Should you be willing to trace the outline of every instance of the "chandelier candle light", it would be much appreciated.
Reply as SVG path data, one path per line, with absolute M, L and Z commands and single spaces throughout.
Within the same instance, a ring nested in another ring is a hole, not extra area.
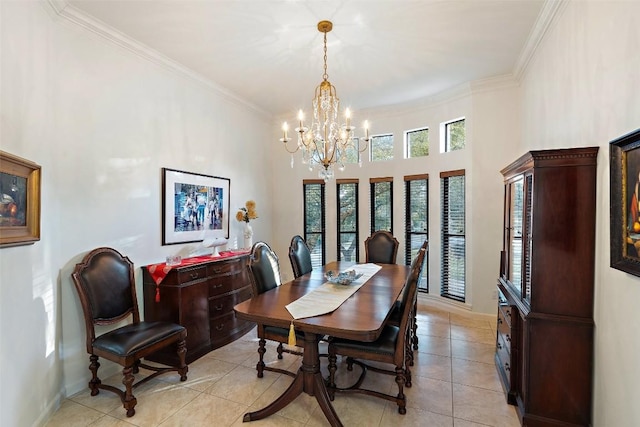
M 339 123 L 340 102 L 336 92 L 336 88 L 328 81 L 327 66 L 327 33 L 332 30 L 332 23 L 328 21 L 320 21 L 317 26 L 318 30 L 324 34 L 324 66 L 323 81 L 315 88 L 315 95 L 312 103 L 313 111 L 313 119 L 310 127 L 305 126 L 303 110 L 299 110 L 297 119 L 299 126 L 294 129 L 298 134 L 296 149 L 290 150 L 287 144 L 291 139 L 288 135 L 289 127 L 286 122 L 282 125 L 283 136 L 280 140 L 291 155 L 291 166 L 293 167 L 293 154 L 302 149 L 302 162 L 309 165 L 311 171 L 316 165 L 320 168 L 318 176 L 326 182 L 334 177 L 334 165 L 338 164 L 339 170 L 344 170 L 347 159 L 347 150 L 350 149 L 359 156 L 366 148 L 369 141 L 369 134 L 368 121 L 364 122 L 365 137 L 363 147 L 359 146 L 359 139 L 353 136 L 355 128 L 351 123 L 351 111 L 347 108 L 345 112 L 345 120 L 344 124 Z

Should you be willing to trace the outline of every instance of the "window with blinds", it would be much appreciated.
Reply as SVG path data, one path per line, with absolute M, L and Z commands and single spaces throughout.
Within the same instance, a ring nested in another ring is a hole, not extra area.
M 304 238 L 311 252 L 312 265 L 315 267 L 320 267 L 325 264 L 325 188 L 323 180 L 303 180 L 304 214 Z
M 357 262 L 359 258 L 358 211 L 358 179 L 353 180 L 341 179 L 336 181 L 337 204 L 338 208 L 337 213 L 337 259 L 340 260 Z
M 380 230 L 385 230 L 393 233 L 392 225 L 393 221 L 393 177 L 387 177 L 383 178 L 370 178 L 370 204 L 371 226 L 370 233 Z
M 442 227 L 441 266 L 441 296 L 459 301 L 465 302 L 465 265 L 466 261 L 465 248 L 465 170 L 445 172 L 440 173 L 441 187 L 441 223 Z
M 406 265 L 411 265 L 424 241 L 428 239 L 428 174 L 422 175 L 404 176 L 405 186 L 405 261 Z M 428 255 L 427 251 L 423 265 L 423 272 L 418 284 L 418 289 L 424 291 L 428 292 Z

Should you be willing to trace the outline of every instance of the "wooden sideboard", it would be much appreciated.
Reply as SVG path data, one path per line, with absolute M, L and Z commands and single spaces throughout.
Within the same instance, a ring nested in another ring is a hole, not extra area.
M 252 296 L 252 289 L 249 278 L 247 266 L 248 254 L 195 263 L 194 264 L 174 267 L 157 286 L 146 266 L 142 267 L 143 273 L 144 315 L 146 321 L 168 321 L 180 324 L 187 329 L 187 349 L 186 362 L 190 363 L 212 350 L 234 341 L 254 327 L 254 323 L 237 319 L 232 307 Z M 168 350 L 152 354 L 147 359 L 161 363 L 176 363 L 178 355 Z

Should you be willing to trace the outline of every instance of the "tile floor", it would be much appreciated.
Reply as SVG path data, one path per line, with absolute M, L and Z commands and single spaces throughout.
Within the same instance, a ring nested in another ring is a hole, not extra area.
M 47 426 L 139 427 L 204 426 L 329 426 L 314 397 L 304 394 L 277 413 L 265 419 L 247 424 L 242 423 L 243 413 L 265 407 L 291 383 L 291 377 L 266 371 L 263 379 L 256 378 L 257 343 L 254 330 L 242 338 L 199 359 L 189 366 L 188 380 L 181 384 L 177 375 L 169 374 L 156 378 L 138 388 L 135 393 L 138 400 L 135 416 L 127 419 L 119 399 L 115 394 L 104 391 L 92 398 L 87 388 L 62 402 L 61 408 L 49 419 Z M 489 317 L 449 312 L 421 302 L 418 311 L 419 349 L 415 356 L 412 388 L 404 388 L 407 399 L 407 414 L 399 415 L 395 404 L 378 398 L 361 395 L 336 395 L 333 405 L 344 426 L 428 426 L 439 427 L 520 426 L 514 407 L 506 403 L 493 360 L 495 335 L 495 321 Z M 393 377 L 369 372 L 365 384 L 369 387 L 385 392 L 398 392 Z M 275 344 L 269 344 L 264 362 L 296 371 L 301 358 L 287 354 L 283 360 L 276 360 Z M 341 363 L 337 375 L 346 384 L 356 372 L 349 373 Z M 121 375 L 101 379 L 106 383 L 121 386 Z M 326 358 L 321 369 L 326 373 Z

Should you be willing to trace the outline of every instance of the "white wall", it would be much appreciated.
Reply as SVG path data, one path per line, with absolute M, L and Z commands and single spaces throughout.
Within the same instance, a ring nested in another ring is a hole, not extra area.
M 73 267 L 87 251 L 99 246 L 112 246 L 130 257 L 137 267 L 164 260 L 165 255 L 192 250 L 196 245 L 161 246 L 161 167 L 166 167 L 231 178 L 231 213 L 251 198 L 256 200 L 260 218 L 253 223 L 257 239 L 270 239 L 271 206 L 268 180 L 256 179 L 270 174 L 262 137 L 272 129 L 263 114 L 171 69 L 155 64 L 55 14 L 44 2 L 1 2 L 0 6 L 1 50 L 1 149 L 42 165 L 42 239 L 34 245 L 0 249 L 0 426 L 28 426 L 42 424 L 64 395 L 72 394 L 86 387 L 89 375 L 81 312 L 70 277 Z M 231 235 L 240 235 L 240 225 L 232 219 Z M 141 297 L 141 269 L 135 268 Z
M 637 361 L 640 350 L 640 314 L 637 305 L 640 300 L 640 278 L 610 268 L 609 167 L 609 141 L 640 127 L 640 101 L 638 94 L 640 71 L 640 29 L 637 18 L 640 14 L 640 2 L 591 1 L 587 2 L 568 2 L 545 37 L 527 70 L 522 85 L 522 142 L 529 149 L 587 146 L 599 146 L 598 165 L 595 307 L 595 372 L 593 426 L 631 427 L 640 425 L 640 366 Z

